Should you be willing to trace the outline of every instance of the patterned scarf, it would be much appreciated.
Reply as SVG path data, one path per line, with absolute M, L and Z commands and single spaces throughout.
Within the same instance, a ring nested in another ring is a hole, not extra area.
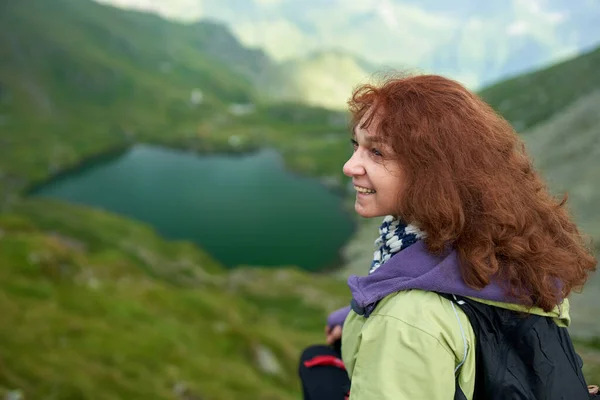
M 375 244 L 376 249 L 369 273 L 373 273 L 392 257 L 396 253 L 408 247 L 413 244 L 418 240 L 426 237 L 425 232 L 421 231 L 414 225 L 405 223 L 396 217 L 390 215 L 385 217 L 382 224 L 379 229 L 380 236 L 376 239 Z

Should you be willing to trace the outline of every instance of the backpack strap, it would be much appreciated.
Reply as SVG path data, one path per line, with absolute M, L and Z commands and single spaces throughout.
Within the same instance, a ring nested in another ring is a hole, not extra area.
M 459 383 L 460 369 L 464 364 L 466 360 L 468 350 L 467 349 L 467 344 L 465 331 L 462 323 L 459 316 L 455 303 L 459 305 L 464 302 L 460 300 L 454 295 L 436 292 L 437 294 L 450 300 L 453 310 L 457 319 L 458 324 L 460 329 L 464 347 L 464 353 L 463 358 L 454 370 L 455 374 L 455 389 L 454 400 L 467 400 L 466 396 L 462 390 Z
M 467 357 L 467 346 L 468 348 L 465 331 L 463 327 L 463 325 L 461 321 L 454 302 L 451 302 L 452 307 L 456 317 L 460 330 L 463 341 L 463 345 L 464 351 L 463 357 L 461 361 L 454 371 L 456 376 L 458 371 L 462 366 L 465 362 Z M 459 300 L 454 296 L 453 296 L 457 304 Z

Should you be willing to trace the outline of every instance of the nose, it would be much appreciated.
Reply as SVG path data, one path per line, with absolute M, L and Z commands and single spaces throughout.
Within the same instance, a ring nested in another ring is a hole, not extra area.
M 359 176 L 365 174 L 365 169 L 359 155 L 359 151 L 355 151 L 348 161 L 344 164 L 343 168 L 343 172 L 346 176 L 351 177 Z

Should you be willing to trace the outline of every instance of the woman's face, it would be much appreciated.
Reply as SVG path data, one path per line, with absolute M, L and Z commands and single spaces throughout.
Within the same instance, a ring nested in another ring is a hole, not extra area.
M 390 147 L 379 141 L 375 134 L 378 121 L 375 117 L 366 129 L 361 128 L 363 120 L 357 125 L 353 137 L 354 152 L 350 159 L 346 162 L 343 168 L 344 174 L 351 178 L 356 192 L 355 209 L 358 214 L 364 217 L 369 218 L 397 214 L 398 203 L 404 184 L 404 176 L 403 172 L 394 158 Z

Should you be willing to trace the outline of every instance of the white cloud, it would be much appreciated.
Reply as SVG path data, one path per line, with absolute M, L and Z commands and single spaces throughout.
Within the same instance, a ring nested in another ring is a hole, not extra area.
M 485 28 L 485 24 L 483 20 L 477 17 L 474 17 L 469 19 L 465 25 L 466 28 L 471 31 L 479 31 L 484 29 Z
M 395 30 L 399 27 L 399 23 L 394 12 L 394 5 L 389 1 L 382 0 L 377 9 L 377 13 L 382 20 L 386 25 L 388 29 Z
M 309 10 L 310 19 L 316 31 L 315 34 L 324 46 L 341 48 L 364 57 L 375 63 L 398 63 L 400 59 L 405 64 L 416 65 L 425 56 L 433 51 L 440 41 L 456 32 L 460 25 L 456 19 L 426 11 L 418 7 L 390 1 L 367 0 L 359 2 L 336 0 L 327 8 Z
M 460 72 L 452 74 L 452 78 L 471 90 L 477 90 L 480 83 L 480 78 L 477 73 L 473 72 L 465 72 L 463 73 Z
M 521 36 L 527 34 L 529 31 L 529 27 L 526 21 L 518 20 L 511 24 L 507 27 L 506 32 L 511 36 Z
M 568 18 L 568 16 L 566 12 L 550 12 L 545 15 L 546 18 L 550 23 L 557 24 L 562 22 Z
M 566 12 L 548 9 L 545 0 L 513 0 L 513 13 L 516 19 L 515 23 L 509 27 L 509 34 L 516 36 L 526 36 L 532 38 L 547 49 L 548 53 L 553 54 L 555 59 L 561 52 L 571 52 L 572 48 L 564 38 L 557 35 L 557 25 L 565 21 L 568 16 Z
M 298 56 L 299 49 L 302 49 L 304 53 L 316 49 L 318 42 L 304 33 L 294 23 L 282 18 L 277 19 L 258 21 L 248 21 L 230 26 L 239 39 L 246 45 L 252 47 L 262 47 L 274 60 L 281 61 Z
M 262 7 L 273 7 L 281 5 L 285 0 L 254 0 L 254 3 L 259 6 Z
M 457 21 L 449 17 L 431 11 L 427 11 L 420 7 L 399 2 L 392 0 L 365 0 L 358 2 L 343 0 L 338 0 L 329 7 L 324 9 L 319 9 L 319 13 L 326 18 L 338 15 L 345 17 L 362 16 L 369 13 L 378 15 L 382 20 L 393 21 L 392 25 L 397 25 L 400 23 L 407 24 L 412 27 L 425 27 L 436 30 L 456 27 Z
M 568 17 L 567 11 L 563 11 L 549 10 L 545 5 L 545 1 L 541 0 L 513 0 L 513 6 L 515 13 L 521 16 L 525 16 L 540 23 L 547 23 L 552 25 L 560 23 L 566 20 Z

